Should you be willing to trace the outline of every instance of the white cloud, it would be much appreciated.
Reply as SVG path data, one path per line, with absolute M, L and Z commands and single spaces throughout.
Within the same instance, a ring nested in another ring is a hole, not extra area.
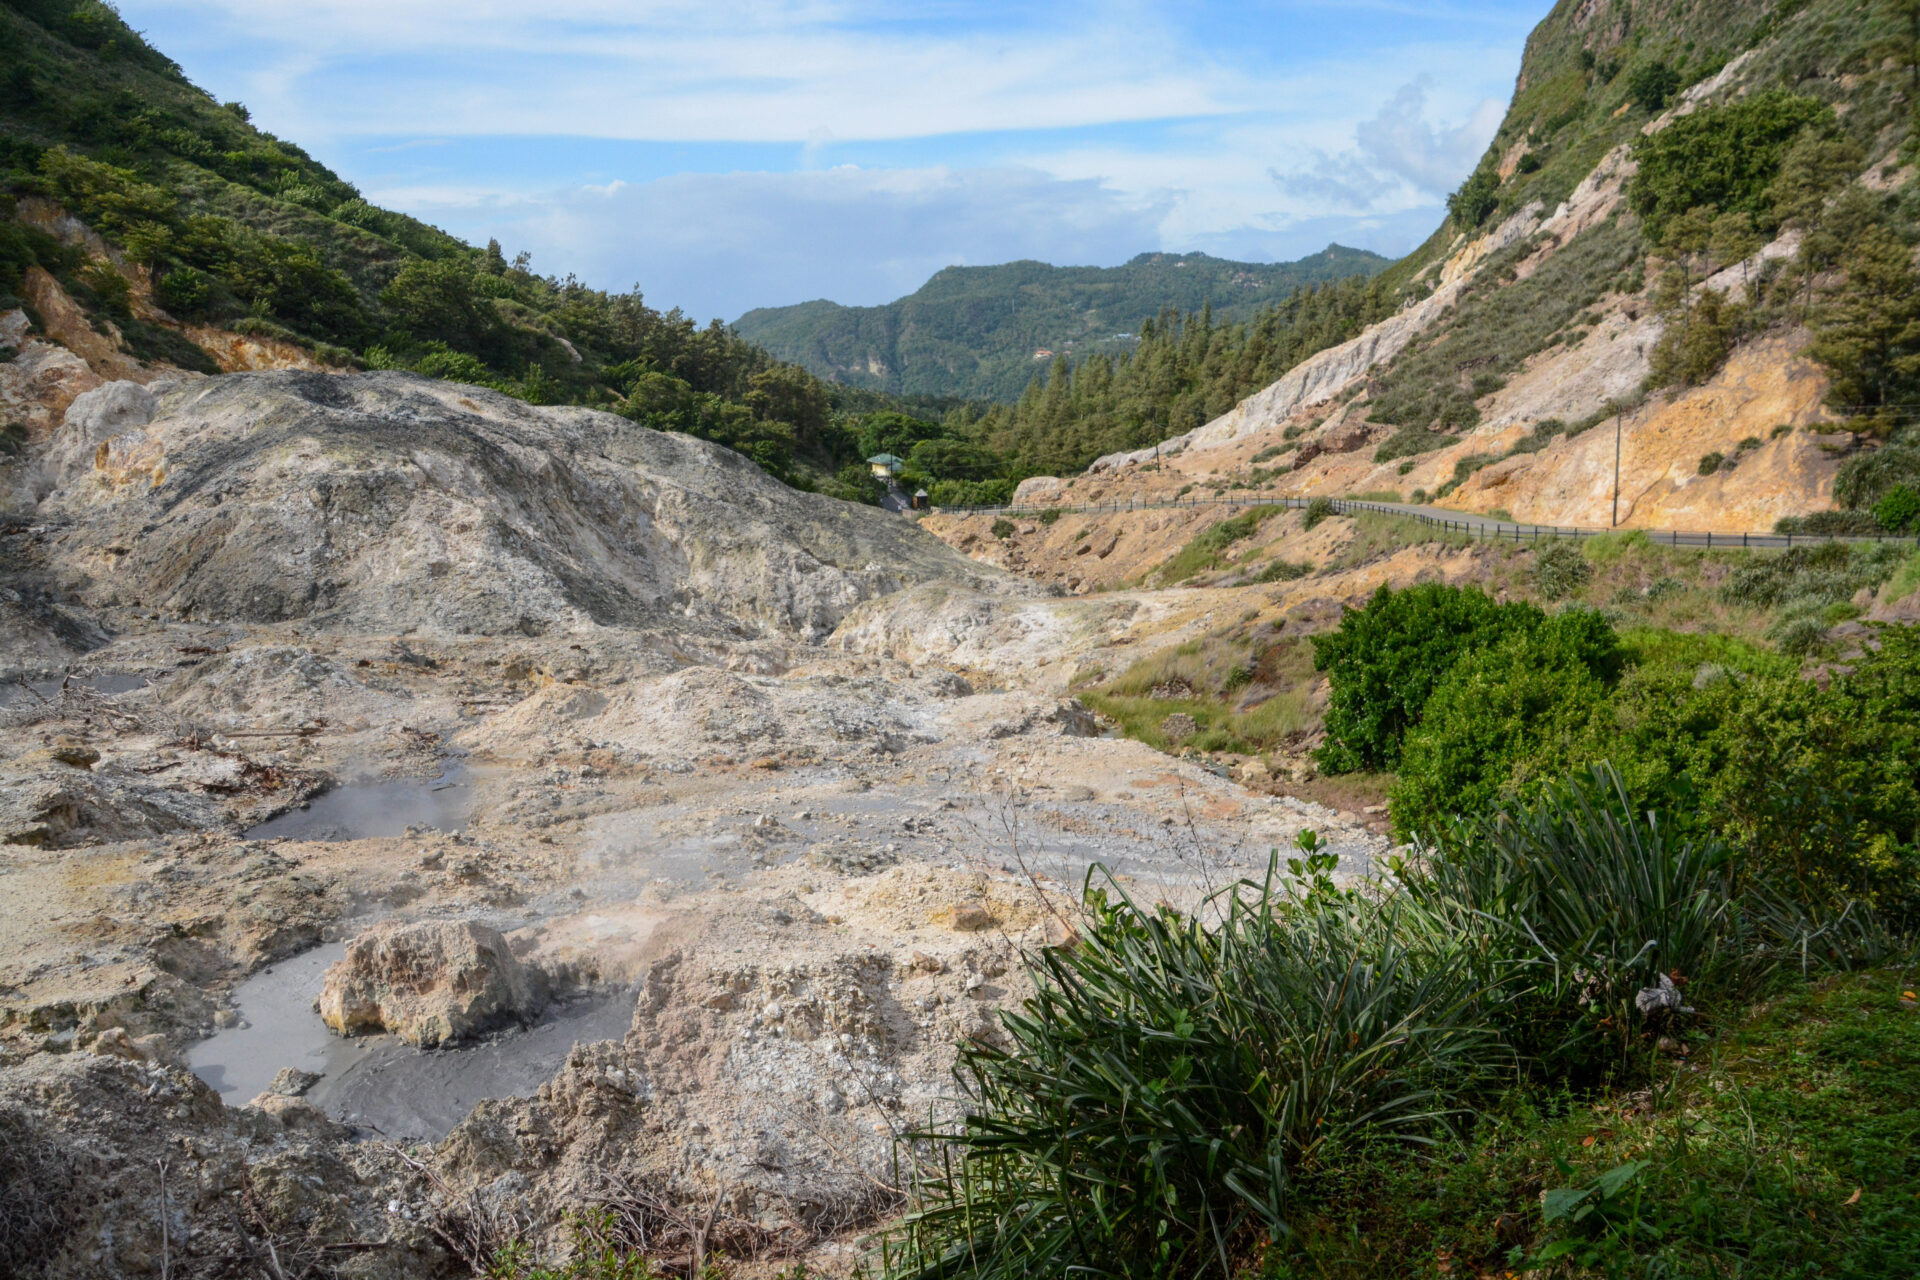
M 1409 182 L 1415 188 L 1433 195 L 1445 195 L 1453 189 L 1471 169 L 1497 129 L 1506 108 L 1500 101 L 1485 99 L 1468 119 L 1453 127 L 1437 127 L 1426 119 L 1427 98 L 1432 86 L 1432 76 L 1423 75 L 1401 88 L 1376 116 L 1356 127 L 1355 138 L 1360 151 L 1376 166 Z
M 131 17 L 181 15 L 243 31 L 261 54 L 244 74 L 246 101 L 274 128 L 308 139 L 367 134 L 561 135 L 681 141 L 787 141 L 909 138 L 977 131 L 1050 128 L 1204 115 L 1244 109 L 1262 87 L 1193 43 L 1149 4 L 1034 10 L 1018 22 L 905 23 L 893 6 L 763 3 L 753 0 L 627 6 L 574 0 L 532 8 L 480 0 L 451 18 L 443 4 L 406 0 L 378 4 L 344 0 L 152 0 L 127 5 Z
M 1353 126 L 1353 146 L 1337 153 L 1314 148 L 1310 165 L 1288 171 L 1269 169 L 1270 178 L 1282 191 L 1298 198 L 1361 211 L 1375 210 L 1384 203 L 1404 205 L 1410 199 L 1425 204 L 1454 190 L 1471 170 L 1499 126 L 1505 106 L 1492 98 L 1481 100 L 1464 120 L 1456 124 L 1436 124 L 1428 118 L 1428 99 L 1433 87 L 1432 77 L 1423 75 L 1401 86 L 1374 116 Z
M 571 271 L 591 281 L 622 288 L 638 280 L 656 306 L 679 305 L 698 318 L 734 318 L 750 308 L 827 297 L 849 304 L 876 304 L 910 292 L 943 266 L 1031 258 L 1057 263 L 1112 263 L 1157 245 L 1167 201 L 1137 200 L 1092 180 L 1063 180 L 1025 168 L 874 170 L 841 167 L 804 173 L 687 174 L 612 190 L 581 188 L 533 199 L 475 198 L 472 192 L 374 192 L 375 199 L 405 198 L 405 204 L 433 222 L 480 241 L 497 236 L 508 251 L 531 250 L 536 269 Z
M 875 303 L 911 291 L 942 265 L 1032 257 L 1060 263 L 1113 263 L 1155 248 L 1271 258 L 1316 251 L 1330 239 L 1392 253 L 1412 246 L 1438 221 L 1438 196 L 1459 184 L 1495 127 L 1520 38 L 1541 0 L 1476 0 L 1468 8 L 1285 0 L 1109 0 L 1073 7 L 964 0 L 550 0 L 542 5 L 473 0 L 453 10 L 434 0 L 122 0 L 122 11 L 221 98 L 244 98 L 259 123 L 331 160 L 375 198 L 473 239 L 533 250 L 536 266 L 616 288 L 640 280 L 654 301 L 706 316 L 813 297 Z

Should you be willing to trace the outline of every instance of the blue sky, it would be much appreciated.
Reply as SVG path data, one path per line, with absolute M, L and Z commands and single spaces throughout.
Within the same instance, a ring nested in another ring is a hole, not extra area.
M 1523 41 L 1549 0 L 1323 3 L 1276 0 L 1043 4 L 813 0 L 549 0 L 541 5 L 482 0 L 456 5 L 394 0 L 121 0 L 122 15 L 217 97 L 246 101 L 257 124 L 303 146 L 373 198 L 472 240 L 530 252 L 536 269 L 619 290 L 638 284 L 653 304 L 731 320 L 749 308 L 821 298 L 870 305 L 910 292 L 941 266 L 1035 258 L 1060 264 L 1112 265 L 1145 251 L 1202 251 L 1242 259 L 1283 261 L 1338 242 L 1398 255 L 1424 239 L 1494 131 L 1512 89 Z

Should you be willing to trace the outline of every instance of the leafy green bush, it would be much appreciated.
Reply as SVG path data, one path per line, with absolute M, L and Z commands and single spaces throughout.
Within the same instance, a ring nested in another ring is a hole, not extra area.
M 1424 583 L 1398 592 L 1383 584 L 1364 608 L 1347 612 L 1336 630 L 1313 637 L 1315 668 L 1328 674 L 1331 688 L 1326 720 L 1327 738 L 1315 755 L 1323 768 L 1331 773 L 1392 769 L 1399 760 L 1402 738 L 1420 720 L 1430 694 L 1459 658 L 1472 649 L 1498 644 L 1510 633 L 1536 628 L 1546 617 L 1537 607 L 1520 602 L 1501 604 L 1477 589 Z
M 935 506 L 1000 506 L 1010 502 L 1017 483 L 1009 478 L 977 481 L 936 480 L 929 488 L 929 499 Z
M 1516 629 L 1497 644 L 1463 654 L 1434 687 L 1418 722 L 1406 733 L 1391 798 L 1392 819 L 1399 832 L 1436 835 L 1454 815 L 1473 815 L 1490 809 L 1503 795 L 1526 792 L 1560 773 L 1570 743 L 1583 736 L 1588 720 L 1607 698 L 1621 666 L 1613 629 L 1593 610 L 1571 609 L 1529 628 Z
M 1498 206 L 1501 180 L 1496 164 L 1490 156 L 1463 182 L 1462 186 L 1447 198 L 1448 213 L 1457 227 L 1468 232 L 1477 229 Z
M 1718 471 L 1725 460 L 1724 454 L 1714 451 L 1702 456 L 1697 467 L 1697 474 L 1704 476 L 1711 475 Z
M 1901 483 L 1886 491 L 1874 506 L 1873 513 L 1876 520 L 1883 529 L 1893 533 L 1912 532 L 1920 523 L 1920 493 L 1910 486 Z
M 1649 113 L 1655 113 L 1663 109 L 1680 87 L 1680 80 L 1677 72 L 1664 61 L 1656 60 L 1638 64 L 1629 74 L 1626 87 L 1629 100 L 1638 108 Z
M 1017 527 L 1011 520 L 1001 517 L 995 519 L 990 530 L 993 537 L 999 540 L 1004 540 L 1011 537 L 1017 531 Z
M 1774 885 L 1814 915 L 1834 912 L 1850 901 L 1868 902 L 1902 930 L 1920 921 L 1920 628 L 1884 627 L 1869 648 L 1823 690 L 1782 659 L 1723 647 L 1713 652 L 1668 644 L 1666 652 L 1644 651 L 1643 665 L 1624 674 L 1611 698 L 1596 709 L 1578 736 L 1545 744 L 1522 768 L 1537 777 L 1601 758 L 1612 760 L 1640 808 L 1660 808 L 1686 831 L 1723 840 L 1736 855 L 1735 873 L 1743 885 Z
M 1771 89 L 1675 119 L 1658 132 L 1636 139 L 1632 149 L 1639 168 L 1629 187 L 1629 200 L 1656 238 L 1669 219 L 1703 207 L 1723 212 L 1746 212 L 1761 226 L 1771 226 L 1773 209 L 1767 190 L 1797 136 L 1810 124 L 1831 117 L 1831 109 L 1819 100 Z
M 1307 505 L 1303 519 L 1303 529 L 1310 530 L 1337 513 L 1332 500 L 1325 497 L 1314 497 Z

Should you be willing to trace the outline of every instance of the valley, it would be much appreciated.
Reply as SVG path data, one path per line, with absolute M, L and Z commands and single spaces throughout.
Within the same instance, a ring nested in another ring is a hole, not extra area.
M 1252 271 L 1202 254 L 1135 260 L 1129 281 L 1169 307 L 1138 347 L 979 384 L 907 384 L 899 357 L 834 345 L 878 316 L 762 314 L 760 339 L 532 271 L 383 209 L 205 94 L 120 23 L 10 3 L 28 73 L 8 79 L 0 333 L 0 1276 L 377 1280 L 1113 1274 L 1252 1277 L 1908 1274 L 1914 1219 L 1920 736 L 1920 445 L 1911 422 L 1915 205 L 1902 18 L 1832 3 L 1696 6 L 1568 0 L 1534 33 L 1506 122 L 1429 242 L 1392 265 L 1346 249 L 1262 270 L 1278 299 L 1216 321 L 1155 274 Z M 1010 272 L 1057 284 L 1080 317 L 1095 268 L 943 271 L 932 295 Z M 874 466 L 935 489 L 930 510 L 881 510 Z M 1759 157 L 1717 186 L 1718 154 Z

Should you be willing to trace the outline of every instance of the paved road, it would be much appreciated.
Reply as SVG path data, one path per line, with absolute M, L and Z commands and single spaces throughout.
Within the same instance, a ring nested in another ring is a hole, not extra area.
M 1556 537 L 1583 538 L 1613 532 L 1607 528 L 1529 524 L 1431 506 L 1333 498 L 1335 512 L 1371 511 L 1408 517 L 1441 529 L 1461 532 L 1480 539 L 1524 542 Z M 1211 507 L 1245 508 L 1252 506 L 1307 507 L 1313 499 L 1275 496 L 1253 490 L 1213 497 L 1194 497 L 1156 501 L 1119 501 L 1071 506 L 1016 506 L 965 508 L 937 508 L 940 512 L 1035 517 L 1049 511 L 1080 514 L 1097 514 L 1141 510 Z M 1834 541 L 1858 542 L 1889 541 L 1920 543 L 1920 537 L 1893 536 L 1852 536 L 1641 529 L 1621 531 L 1643 533 L 1652 541 L 1677 546 L 1767 548 L 1776 549 Z

